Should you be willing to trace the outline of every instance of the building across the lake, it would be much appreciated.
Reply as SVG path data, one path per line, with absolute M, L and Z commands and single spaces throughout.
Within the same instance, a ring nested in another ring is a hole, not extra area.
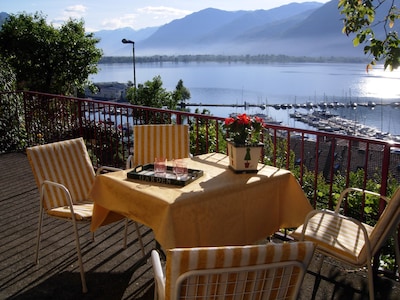
M 124 83 L 114 82 L 101 82 L 97 83 L 93 83 L 98 89 L 98 91 L 94 93 L 87 87 L 85 89 L 85 97 L 97 100 L 100 100 L 121 102 L 126 100 L 126 91 L 128 87 L 128 84 Z

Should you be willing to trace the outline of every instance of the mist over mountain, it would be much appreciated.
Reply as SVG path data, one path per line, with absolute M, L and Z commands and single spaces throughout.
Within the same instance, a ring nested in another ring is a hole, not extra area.
M 191 14 L 181 19 L 177 19 L 163 26 L 135 31 L 129 28 L 110 31 L 95 32 L 96 36 L 101 38 L 100 46 L 103 50 L 105 56 L 127 56 L 132 55 L 132 48 L 120 43 L 122 38 L 130 39 L 135 41 L 135 52 L 137 56 L 195 54 L 249 55 L 268 54 L 298 56 L 335 56 L 358 57 L 363 56 L 362 49 L 353 47 L 352 40 L 341 32 L 343 25 L 336 1 L 331 1 L 325 4 L 317 2 L 293 3 L 268 10 L 242 11 L 226 11 L 212 8 L 208 8 Z
M 125 38 L 129 40 L 135 41 L 135 45 L 148 38 L 158 30 L 158 27 L 151 27 L 139 30 L 135 30 L 129 27 L 124 28 L 120 28 L 115 30 L 105 30 L 99 31 L 94 33 L 95 37 L 101 39 L 97 46 L 103 50 L 105 56 L 125 56 L 132 55 L 132 45 L 124 45 L 121 40 Z

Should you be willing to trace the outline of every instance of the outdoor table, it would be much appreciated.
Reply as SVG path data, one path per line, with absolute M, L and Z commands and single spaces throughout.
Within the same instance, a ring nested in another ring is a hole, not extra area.
M 188 159 L 188 168 L 204 171 L 203 176 L 183 187 L 128 179 L 126 170 L 100 175 L 96 177 L 90 196 L 95 201 L 91 228 L 93 232 L 101 226 L 126 217 L 150 227 L 153 231 L 156 239 L 164 249 L 179 247 L 242 245 L 254 243 L 269 236 L 281 228 L 297 227 L 303 223 L 306 215 L 312 208 L 298 182 L 290 171 L 260 164 L 257 173 L 236 174 L 228 168 L 228 156 L 222 154 L 214 153 L 198 156 Z

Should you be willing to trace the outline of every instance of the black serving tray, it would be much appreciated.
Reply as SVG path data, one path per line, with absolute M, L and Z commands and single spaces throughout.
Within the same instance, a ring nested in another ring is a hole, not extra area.
M 185 186 L 190 183 L 197 179 L 203 175 L 203 171 L 194 169 L 188 169 L 188 175 L 181 178 L 177 179 L 173 171 L 173 167 L 167 165 L 167 172 L 165 177 L 155 176 L 154 168 L 154 164 L 147 164 L 145 165 L 140 165 L 135 168 L 127 173 L 127 177 L 130 179 L 134 179 L 153 183 L 157 183 L 170 185 L 181 186 Z

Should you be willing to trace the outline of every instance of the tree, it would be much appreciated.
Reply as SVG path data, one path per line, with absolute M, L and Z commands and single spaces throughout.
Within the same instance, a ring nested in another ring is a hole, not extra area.
M 339 0 L 339 5 L 340 13 L 344 15 L 344 23 L 343 32 L 347 35 L 356 34 L 353 40 L 353 45 L 357 46 L 364 43 L 364 54 L 369 54 L 373 57 L 371 61 L 367 66 L 367 71 L 379 61 L 384 61 L 384 68 L 392 70 L 397 69 L 400 65 L 400 61 L 399 36 L 397 30 L 399 24 L 395 22 L 400 19 L 400 11 L 395 5 L 395 0 Z
M 163 83 L 160 75 L 154 77 L 152 81 L 147 81 L 143 84 L 139 84 L 137 88 L 131 87 L 127 89 L 127 98 L 131 104 L 152 107 L 157 108 L 161 108 L 165 106 L 172 109 L 175 107 L 171 106 L 171 102 L 172 100 L 171 93 L 167 91 L 163 87 Z
M 17 88 L 58 94 L 73 95 L 81 91 L 88 82 L 89 75 L 97 72 L 97 64 L 102 55 L 102 51 L 95 46 L 100 41 L 91 34 L 85 34 L 84 21 L 69 20 L 58 29 L 46 23 L 45 17 L 37 13 L 33 15 L 25 14 L 11 15 L 1 28 L 0 33 L 0 50 L 4 58 L 15 71 L 17 82 Z
M 173 99 L 178 103 L 179 102 L 187 102 L 185 101 L 191 98 L 191 96 L 190 91 L 183 85 L 183 81 L 181 78 L 178 82 L 178 85 L 177 83 L 176 88 L 172 95 Z
M 190 91 L 183 85 L 183 81 L 179 79 L 179 81 L 174 92 L 170 92 L 163 88 L 163 83 L 160 75 L 154 77 L 152 81 L 147 81 L 143 84 L 139 84 L 137 88 L 132 86 L 127 89 L 127 98 L 131 104 L 159 108 L 165 107 L 169 109 L 177 109 L 178 101 L 184 101 L 190 98 Z
M 20 95 L 13 93 L 5 93 L 0 96 L 0 153 L 24 149 L 25 145 L 24 141 L 25 135 L 25 129 L 23 121 L 24 119 L 21 113 L 23 109 L 23 103 L 22 98 Z M 0 92 L 9 92 L 15 90 L 15 75 L 11 67 L 0 57 Z

